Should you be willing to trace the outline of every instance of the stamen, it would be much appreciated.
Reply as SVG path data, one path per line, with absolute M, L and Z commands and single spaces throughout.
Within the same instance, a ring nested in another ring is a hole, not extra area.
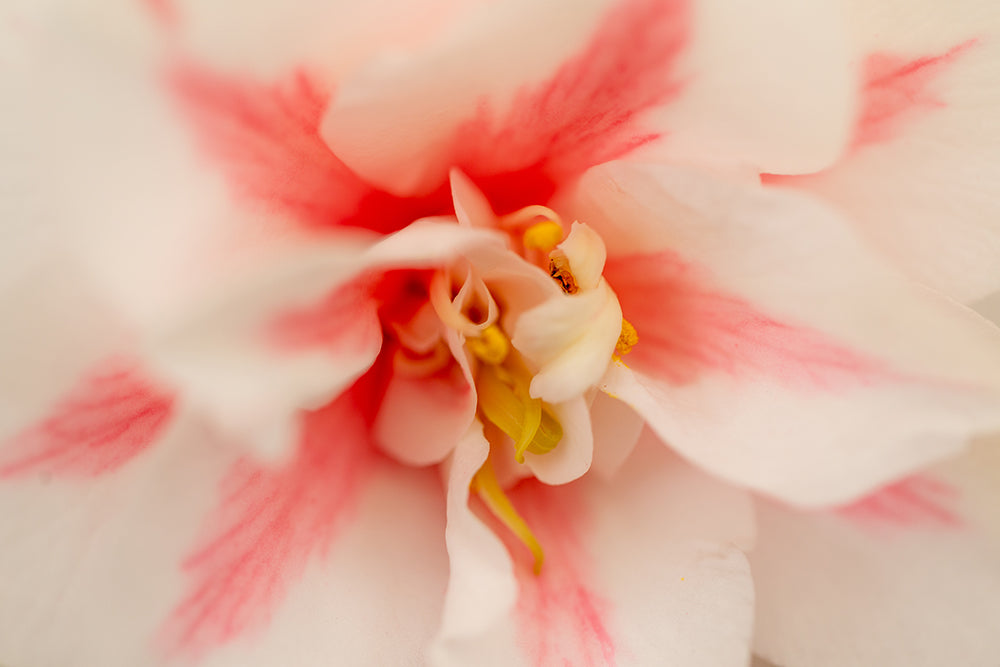
M 508 339 L 496 324 L 492 324 L 482 331 L 478 337 L 467 338 L 466 343 L 467 348 L 479 359 L 487 364 L 496 365 L 501 364 L 506 358 L 510 350 L 510 343 Z
M 621 333 L 615 347 L 615 355 L 622 356 L 629 353 L 633 347 L 637 344 L 638 340 L 637 332 L 632 324 L 623 318 L 622 321 Z
M 522 238 L 525 248 L 538 250 L 547 253 L 549 252 L 559 244 L 563 237 L 563 228 L 559 223 L 552 220 L 545 220 L 529 227 L 524 233 Z
M 541 400 L 531 398 L 528 393 L 530 378 L 520 377 L 521 374 L 513 374 L 498 366 L 485 366 L 480 369 L 476 384 L 480 409 L 487 420 L 497 426 L 515 442 L 515 460 L 524 464 L 524 453 L 545 454 L 557 446 L 563 435 L 562 426 Z
M 536 575 L 540 574 L 544 560 L 544 553 L 539 543 L 523 518 L 519 515 L 497 480 L 491 463 L 488 458 L 473 479 L 471 485 L 472 491 L 478 494 L 492 514 L 508 528 L 532 553 L 534 557 L 534 565 L 533 570 Z

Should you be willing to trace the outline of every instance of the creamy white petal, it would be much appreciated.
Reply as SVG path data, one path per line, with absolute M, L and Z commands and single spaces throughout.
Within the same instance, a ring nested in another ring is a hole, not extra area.
M 1000 534 L 998 530 L 1000 462 L 996 440 L 955 461 L 897 483 L 854 506 L 836 512 L 802 513 L 764 501 L 758 502 L 759 532 L 758 548 L 749 554 L 757 590 L 756 652 L 780 665 L 870 665 L 903 666 L 957 664 L 985 667 L 994 664 L 1000 647 L 995 621 L 1000 615 Z
M 596 383 L 606 369 L 621 332 L 622 313 L 615 295 L 603 280 L 597 288 L 569 295 L 561 294 L 523 313 L 517 320 L 512 338 L 513 345 L 531 362 L 540 368 L 529 385 L 531 395 L 555 404 L 581 394 Z

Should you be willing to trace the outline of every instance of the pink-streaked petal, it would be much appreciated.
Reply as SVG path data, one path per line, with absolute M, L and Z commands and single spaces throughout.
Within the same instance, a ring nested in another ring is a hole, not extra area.
M 339 226 L 358 226 L 385 232 L 399 229 L 422 215 L 447 212 L 449 202 L 445 192 L 438 192 L 430 198 L 414 199 L 396 198 L 366 183 L 331 152 L 318 134 L 319 122 L 330 94 L 302 72 L 296 72 L 274 83 L 236 80 L 189 67 L 177 69 L 170 79 L 170 86 L 179 101 L 179 107 L 202 148 L 217 163 L 239 200 L 290 217 L 293 222 L 315 230 Z
M 896 54 L 876 52 L 869 55 L 864 63 L 862 93 L 860 114 L 855 123 L 852 149 L 856 150 L 867 145 L 889 142 L 905 134 L 907 117 L 915 117 L 947 107 L 947 102 L 934 90 L 936 82 L 945 75 L 967 51 L 976 45 L 976 41 L 970 40 L 938 54 L 912 58 L 907 58 Z
M 997 102 L 993 83 L 1000 74 L 1000 12 L 993 4 L 972 1 L 941 5 L 929 1 L 911 2 L 883 0 L 874 3 L 848 2 L 857 53 L 854 57 L 865 66 L 857 84 L 864 95 L 855 130 L 854 147 L 836 164 L 818 175 L 780 182 L 818 194 L 851 216 L 859 233 L 914 278 L 967 303 L 986 296 L 1000 287 L 996 266 L 1000 263 L 1000 226 L 997 222 L 1000 201 L 992 184 L 996 181 L 1000 134 L 995 121 Z
M 470 642 L 442 657 L 437 664 L 458 665 L 485 651 L 500 665 L 545 665 L 564 660 L 573 665 L 645 665 L 665 661 L 696 665 L 743 664 L 749 651 L 753 596 L 747 563 L 735 545 L 749 546 L 753 531 L 749 500 L 744 494 L 707 478 L 668 453 L 659 443 L 646 442 L 613 480 L 599 481 L 589 477 L 567 486 L 551 487 L 526 479 L 508 493 L 544 547 L 547 558 L 540 576 L 533 575 L 524 545 L 505 538 L 515 562 L 518 590 L 517 603 L 477 645 Z
M 323 122 L 323 134 L 336 154 L 374 183 L 398 193 L 429 192 L 439 185 L 450 166 L 459 166 L 481 186 L 499 211 L 545 200 L 558 184 L 590 166 L 624 155 L 656 137 L 633 123 L 635 115 L 672 97 L 678 84 L 671 69 L 689 25 L 685 2 L 629 0 L 613 8 L 606 2 L 513 3 L 486 8 L 425 52 L 406 58 L 386 58 L 344 84 Z
M 842 665 L 847 663 L 888 665 L 992 665 L 1000 647 L 994 623 L 1000 612 L 1000 542 L 997 538 L 998 474 L 996 441 L 979 445 L 983 448 L 911 479 L 893 484 L 861 502 L 870 508 L 859 515 L 857 508 L 821 513 L 802 513 L 764 501 L 758 503 L 759 531 L 758 547 L 749 555 L 757 589 L 756 652 L 777 664 Z M 878 513 L 870 509 L 876 500 L 882 508 Z
M 850 384 L 868 384 L 887 374 L 889 370 L 874 359 L 855 352 L 817 331 L 790 325 L 768 316 L 743 299 L 712 289 L 708 278 L 669 250 L 653 254 L 618 256 L 607 266 L 606 276 L 618 291 L 621 304 L 630 322 L 642 332 L 641 341 L 623 360 L 627 366 L 680 384 L 695 381 L 699 374 L 708 370 L 734 375 L 757 373 L 773 376 L 790 385 L 834 387 Z
M 224 448 L 188 416 L 180 416 L 156 446 L 113 473 L 96 478 L 50 478 L 44 475 L 25 475 L 0 482 L 0 535 L 5 546 L 0 556 L 0 661 L 9 665 L 49 665 L 98 664 L 113 667 L 158 663 L 162 660 L 153 643 L 157 627 L 170 610 L 183 583 L 178 565 L 213 497 L 216 478 L 231 459 Z
M 68 394 L 55 404 L 44 419 L 15 435 L 4 443 L 0 457 L 0 479 L 28 475 L 91 477 L 113 472 L 152 445 L 164 431 L 174 413 L 175 400 L 171 391 L 159 387 L 145 377 L 134 361 L 108 360 L 94 369 L 77 383 Z
M 163 637 L 170 651 L 195 656 L 210 648 L 232 641 L 245 633 L 262 631 L 292 582 L 301 576 L 311 559 L 329 554 L 334 536 L 354 510 L 359 490 L 364 483 L 372 457 L 365 426 L 349 393 L 329 406 L 302 417 L 300 442 L 294 460 L 281 467 L 266 467 L 246 458 L 235 463 L 221 482 L 219 505 L 207 519 L 202 538 L 180 565 L 189 579 L 188 587 L 164 626 Z
M 960 528 L 962 522 L 955 510 L 956 492 L 951 486 L 932 477 L 915 475 L 885 487 L 840 509 L 838 513 L 861 524 L 868 524 L 875 528 L 882 528 L 886 525 L 895 526 L 930 526 Z
M 843 502 L 959 449 L 966 436 L 996 428 L 1000 332 L 976 314 L 906 280 L 851 234 L 849 224 L 820 204 L 799 194 L 700 176 L 686 170 L 620 166 L 587 176 L 580 190 L 589 201 L 576 215 L 600 231 L 610 230 L 608 278 L 621 300 L 624 317 L 636 325 L 639 342 L 608 375 L 605 390 L 633 405 L 654 426 L 663 439 L 692 460 L 732 480 L 804 505 Z M 644 235 L 653 258 L 636 259 Z M 631 221 L 630 235 L 615 235 L 614 230 Z
M 237 667 L 291 664 L 304 667 L 321 667 L 330 663 L 403 665 L 418 662 L 438 625 L 448 573 L 447 555 L 444 548 L 445 512 L 440 480 L 435 471 L 408 468 L 383 459 L 376 460 L 359 493 L 351 521 L 342 524 L 330 549 L 310 563 L 276 607 L 264 633 L 251 633 L 207 653 L 199 664 L 205 667 Z

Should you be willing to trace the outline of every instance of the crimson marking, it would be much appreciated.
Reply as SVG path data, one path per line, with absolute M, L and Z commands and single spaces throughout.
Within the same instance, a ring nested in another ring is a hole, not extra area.
M 207 650 L 264 627 L 292 581 L 301 576 L 312 557 L 326 554 L 337 531 L 352 511 L 372 460 L 363 423 L 350 392 L 324 408 L 303 416 L 301 439 L 296 458 L 284 467 L 273 468 L 245 459 L 235 463 L 221 484 L 220 504 L 206 522 L 202 541 L 181 565 L 192 581 L 191 588 L 166 622 L 161 636 L 174 653 L 196 656 Z
M 586 505 L 573 495 L 579 492 L 571 486 L 550 487 L 534 480 L 524 480 L 507 493 L 544 548 L 547 559 L 541 575 L 533 575 L 529 558 L 518 561 L 515 569 L 519 582 L 518 602 L 514 614 L 521 646 L 535 665 L 540 667 L 557 664 L 590 667 L 615 665 L 618 648 L 608 628 L 609 603 L 587 584 L 590 568 L 585 549 L 578 536 L 586 517 L 580 511 Z M 527 553 L 522 545 L 491 517 L 488 521 L 513 554 Z
M 875 493 L 838 510 L 839 515 L 864 523 L 887 524 L 906 527 L 960 528 L 964 522 L 952 507 L 956 503 L 958 492 L 951 486 L 933 478 L 917 475 L 887 486 Z
M 658 138 L 658 134 L 637 130 L 635 122 L 640 113 L 669 100 L 680 90 L 680 83 L 672 70 L 688 38 L 690 20 L 688 4 L 685 0 L 628 0 L 609 12 L 601 21 L 598 30 L 581 52 L 564 63 L 547 82 L 522 88 L 515 96 L 509 111 L 501 116 L 484 100 L 477 115 L 460 126 L 456 134 L 453 162 L 474 179 L 499 212 L 548 200 L 558 187 L 592 166 L 621 157 Z
M 975 44 L 975 39 L 956 46 L 941 54 L 911 59 L 892 54 L 874 53 L 867 57 L 864 67 L 864 82 L 862 90 L 862 110 L 856 126 L 852 144 L 854 148 L 887 141 L 895 137 L 899 132 L 901 121 L 914 111 L 940 109 L 947 105 L 932 87 L 939 77 L 963 54 Z
M 5 451 L 14 455 L 0 461 L 0 478 L 39 473 L 79 477 L 93 477 L 114 471 L 132 459 L 157 440 L 170 420 L 174 410 L 174 396 L 155 385 L 130 363 L 119 360 L 105 362 L 80 380 L 54 407 L 47 417 L 16 435 L 5 446 Z
M 759 312 L 750 304 L 738 298 L 706 289 L 696 271 L 673 253 L 666 251 L 661 253 L 612 258 L 606 265 L 605 276 L 619 297 L 624 316 L 639 331 L 639 341 L 625 359 L 627 365 L 641 371 L 647 370 L 676 384 L 691 382 L 703 369 L 714 369 L 733 375 L 749 372 L 764 373 L 792 385 L 831 388 L 846 383 L 870 383 L 886 374 L 877 363 L 824 338 L 821 333 L 783 323 Z
M 659 136 L 637 130 L 633 122 L 642 111 L 668 100 L 680 87 L 670 71 L 685 42 L 689 21 L 687 3 L 682 0 L 630 0 L 608 14 L 588 46 L 561 66 L 549 81 L 520 90 L 510 111 L 498 118 L 485 101 L 477 115 L 456 128 L 450 162 L 471 175 L 500 212 L 548 200 L 558 186 L 596 164 L 623 156 Z M 417 218 L 453 212 L 448 182 L 444 181 L 426 197 L 399 198 L 366 183 L 329 150 L 318 133 L 321 117 L 331 95 L 300 72 L 277 84 L 242 82 L 187 66 L 173 71 L 170 86 L 204 151 L 225 167 L 225 175 L 239 197 L 285 213 L 312 229 L 342 225 L 362 227 L 385 233 L 401 229 Z
M 294 73 L 288 80 L 273 84 L 240 81 L 187 66 L 172 71 L 170 85 L 184 115 L 204 151 L 225 167 L 225 175 L 238 197 L 289 215 L 299 223 L 313 229 L 340 226 L 358 226 L 386 233 L 400 229 L 421 216 L 450 212 L 450 199 L 446 190 L 427 197 L 410 199 L 394 197 L 367 184 L 330 151 L 317 132 L 330 95 L 301 72 Z

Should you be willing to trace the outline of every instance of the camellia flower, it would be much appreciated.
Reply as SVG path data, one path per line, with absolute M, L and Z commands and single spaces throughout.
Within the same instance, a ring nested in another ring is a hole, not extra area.
M 995 444 L 945 464 L 975 436 L 1000 428 L 1000 330 L 969 306 L 1000 288 L 997 200 L 990 177 L 1000 160 L 996 97 L 998 10 L 970 3 L 777 1 L 744 6 L 717 0 L 371 3 L 218 3 L 162 1 L 79 8 L 68 2 L 5 8 L 5 185 L 3 446 L 0 450 L 0 662 L 20 665 L 253 664 L 745 664 L 754 653 L 779 665 L 991 664 L 998 649 L 992 628 L 1000 611 Z

